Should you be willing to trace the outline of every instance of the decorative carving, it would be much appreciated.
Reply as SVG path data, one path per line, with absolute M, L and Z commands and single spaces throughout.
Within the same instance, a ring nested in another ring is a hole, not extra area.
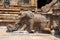
M 4 7 L 7 8 L 8 8 L 10 4 L 10 0 L 5 0 L 4 3 Z
M 53 0 L 48 4 L 47 4 L 41 8 L 42 12 L 46 12 L 50 10 L 53 5 L 57 3 L 57 0 Z

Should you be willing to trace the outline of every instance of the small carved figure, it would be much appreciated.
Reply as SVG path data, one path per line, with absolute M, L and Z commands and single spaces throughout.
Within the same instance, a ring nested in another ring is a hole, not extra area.
M 5 8 L 9 8 L 10 4 L 10 0 L 5 0 L 4 2 L 4 6 Z
M 19 27 L 17 24 L 13 25 L 12 24 L 8 24 L 7 27 L 7 31 L 5 32 L 10 32 L 17 31 Z

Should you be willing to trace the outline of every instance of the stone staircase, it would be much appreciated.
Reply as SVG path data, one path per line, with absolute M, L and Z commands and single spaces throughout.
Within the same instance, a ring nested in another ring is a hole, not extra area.
M 2 22 L 2 25 L 8 23 L 15 23 L 18 19 L 18 15 L 20 11 L 21 10 L 17 7 L 12 7 L 14 8 L 0 8 L 0 25 Z

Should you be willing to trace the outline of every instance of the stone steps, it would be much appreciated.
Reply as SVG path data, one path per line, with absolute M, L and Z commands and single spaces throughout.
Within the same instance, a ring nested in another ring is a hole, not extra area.
M 21 10 L 17 7 L 11 7 L 9 8 L 0 8 L 0 23 L 9 23 L 14 22 L 15 23 L 18 19 L 18 15 L 20 11 Z

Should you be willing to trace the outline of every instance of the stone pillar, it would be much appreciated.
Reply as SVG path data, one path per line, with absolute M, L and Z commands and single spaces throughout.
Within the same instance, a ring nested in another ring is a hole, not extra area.
M 35 12 L 37 12 L 37 1 L 39 0 L 35 0 L 35 4 L 36 8 L 35 7 Z
M 18 0 L 11 0 L 10 3 L 10 5 L 17 5 Z
M 35 2 L 35 0 L 31 0 L 31 6 L 34 6 Z

